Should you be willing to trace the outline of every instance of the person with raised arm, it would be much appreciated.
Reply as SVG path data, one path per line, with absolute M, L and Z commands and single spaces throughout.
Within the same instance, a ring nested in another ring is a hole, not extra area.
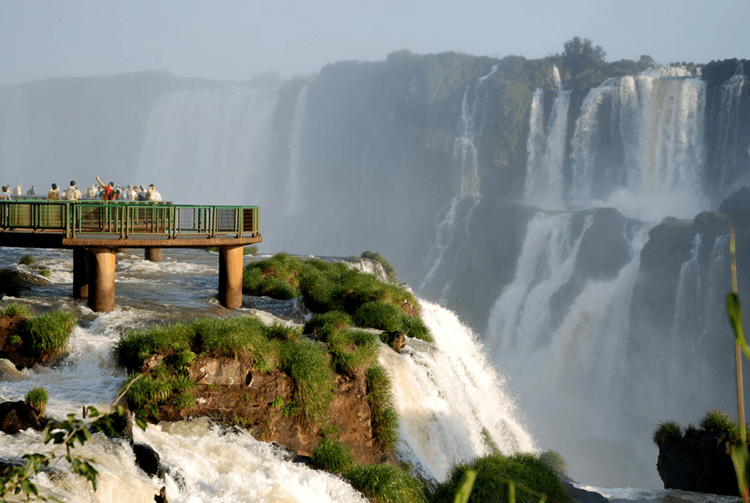
M 108 185 L 103 184 L 103 183 L 97 175 L 96 180 L 103 189 L 102 198 L 104 200 L 108 200 L 110 201 L 115 199 L 117 195 L 114 186 L 114 182 L 110 181 Z

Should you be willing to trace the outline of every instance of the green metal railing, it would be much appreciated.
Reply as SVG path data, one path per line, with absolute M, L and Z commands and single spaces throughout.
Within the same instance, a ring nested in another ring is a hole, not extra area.
M 231 235 L 238 237 L 250 235 L 259 235 L 259 208 L 254 206 L 216 206 L 182 205 L 158 202 L 80 201 L 13 200 L 0 202 L 0 232 L 22 230 L 63 232 L 66 238 L 74 238 L 81 235 L 105 235 L 123 238 L 142 235 L 159 235 L 171 238 L 200 236 L 213 237 Z

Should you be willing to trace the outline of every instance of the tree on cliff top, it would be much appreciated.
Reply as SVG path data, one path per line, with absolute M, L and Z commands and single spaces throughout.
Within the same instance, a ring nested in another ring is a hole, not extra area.
M 606 53 L 600 45 L 594 46 L 591 39 L 582 39 L 576 36 L 572 39 L 564 42 L 564 51 L 562 56 L 564 65 L 571 71 L 571 77 L 575 77 L 582 72 L 588 69 L 596 70 L 605 64 Z

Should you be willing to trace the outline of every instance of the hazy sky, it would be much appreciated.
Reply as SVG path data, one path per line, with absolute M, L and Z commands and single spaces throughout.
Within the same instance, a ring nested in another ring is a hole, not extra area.
M 636 59 L 647 53 L 660 63 L 679 61 L 705 62 L 734 57 L 750 57 L 750 0 L 448 0 L 208 0 L 0 0 L 0 81 L 24 81 L 56 76 L 102 75 L 143 70 L 164 70 L 176 75 L 247 81 L 256 73 L 275 72 L 284 78 L 317 72 L 327 64 L 342 60 L 380 61 L 393 51 L 407 49 L 420 54 L 455 51 L 476 55 L 542 57 L 562 51 L 563 43 L 575 36 L 591 39 L 606 50 L 608 60 Z

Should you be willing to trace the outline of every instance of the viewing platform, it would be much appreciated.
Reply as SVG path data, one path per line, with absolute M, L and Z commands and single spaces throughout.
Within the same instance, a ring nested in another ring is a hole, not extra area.
M 102 312 L 114 310 L 115 256 L 118 248 L 144 248 L 148 259 L 160 261 L 162 248 L 219 248 L 219 302 L 231 310 L 242 305 L 243 246 L 262 242 L 259 226 L 259 208 L 254 206 L 218 206 L 178 205 L 167 202 L 135 201 L 96 201 L 92 200 L 60 201 L 21 198 L 10 201 L 0 201 L 0 247 L 63 248 L 73 250 L 73 296 L 78 299 L 87 299 L 92 310 Z

